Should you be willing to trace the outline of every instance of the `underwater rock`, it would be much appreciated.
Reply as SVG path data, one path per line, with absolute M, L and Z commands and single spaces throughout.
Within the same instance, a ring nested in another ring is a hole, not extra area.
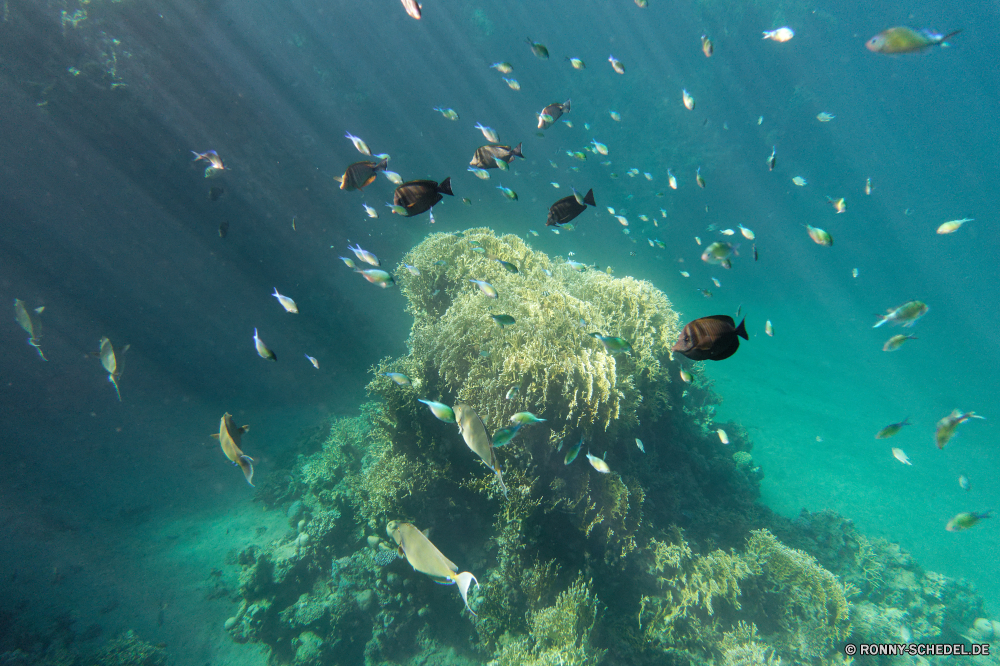
M 367 613 L 371 612 L 377 608 L 378 602 L 377 596 L 373 590 L 369 589 L 360 592 L 354 595 L 355 602 L 362 611 Z
M 296 666 L 319 666 L 323 661 L 323 640 L 318 636 L 312 632 L 306 631 L 298 635 L 292 642 L 292 647 L 294 651 L 294 659 L 293 664 Z
M 289 527 L 296 527 L 299 521 L 303 516 L 305 512 L 305 506 L 301 500 L 295 500 L 289 507 L 286 514 L 288 521 Z
M 141 640 L 131 629 L 117 638 L 110 641 L 98 651 L 92 663 L 96 666 L 165 666 L 167 662 L 167 653 L 163 648 L 154 646 Z

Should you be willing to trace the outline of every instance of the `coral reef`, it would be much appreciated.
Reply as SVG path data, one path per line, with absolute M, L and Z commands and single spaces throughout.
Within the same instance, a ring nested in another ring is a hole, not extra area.
M 554 604 L 531 612 L 529 622 L 530 630 L 528 635 L 516 638 L 508 634 L 502 638 L 494 659 L 489 662 L 489 666 L 575 666 L 587 663 L 599 663 L 605 652 L 590 645 L 590 637 L 599 616 L 599 602 L 591 591 L 591 583 L 580 578 L 558 596 Z
M 110 641 L 97 653 L 91 662 L 95 666 L 164 666 L 167 662 L 167 654 L 163 648 L 154 646 L 144 642 L 131 630 Z
M 491 430 L 501 427 L 513 413 L 528 407 L 557 425 L 558 438 L 574 431 L 591 441 L 612 442 L 619 429 L 634 429 L 641 419 L 656 420 L 670 405 L 663 388 L 671 382 L 664 363 L 671 358 L 670 348 L 678 333 L 678 319 L 665 296 L 648 283 L 628 278 L 617 279 L 595 270 L 574 271 L 566 262 L 553 262 L 544 254 L 532 251 L 518 236 L 496 236 L 489 229 L 472 229 L 461 234 L 432 234 L 406 255 L 402 262 L 417 266 L 422 273 L 417 277 L 402 268 L 395 273 L 414 319 L 410 340 L 411 354 L 397 363 L 426 393 L 447 395 L 475 406 Z M 632 354 L 610 355 L 589 333 L 596 331 L 625 338 L 631 344 Z M 500 294 L 496 300 L 487 299 L 468 279 L 489 281 Z M 516 318 L 513 326 L 500 327 L 491 321 L 490 314 L 503 312 Z M 391 387 L 386 380 L 375 381 L 370 389 L 385 397 Z M 510 401 L 505 398 L 510 387 L 520 385 L 520 394 Z M 515 264 L 519 271 L 514 275 L 494 258 Z
M 785 546 L 766 529 L 753 532 L 747 543 L 746 556 L 760 568 L 769 585 L 765 595 L 774 598 L 774 614 L 782 630 L 776 643 L 779 650 L 794 654 L 797 660 L 807 661 L 834 653 L 836 642 L 847 637 L 850 631 L 848 591 L 834 574 L 820 566 L 816 559 L 807 553 Z
M 691 634 L 691 627 L 703 628 L 715 622 L 713 600 L 727 602 L 732 609 L 740 610 L 740 581 L 752 574 L 760 571 L 734 552 L 715 551 L 706 555 L 695 555 L 678 528 L 674 528 L 673 543 L 669 544 L 652 539 L 648 549 L 653 561 L 647 570 L 655 578 L 659 592 L 653 596 L 643 596 L 639 612 L 639 622 L 648 641 L 671 650 L 683 645 L 685 636 Z
M 267 643 L 275 664 L 488 663 L 492 666 L 621 663 L 833 666 L 847 663 L 838 647 L 845 641 L 961 640 L 994 632 L 979 598 L 967 584 L 924 571 L 894 544 L 865 538 L 839 515 L 823 512 L 786 521 L 756 503 L 763 473 L 751 455 L 752 443 L 742 425 L 715 421 L 715 408 L 721 401 L 700 365 L 690 366 L 691 383 L 677 381 L 679 365 L 668 353 L 679 323 L 665 296 L 645 282 L 572 267 L 534 251 L 518 238 L 475 228 L 462 234 L 432 234 L 404 258 L 420 275 L 401 268 L 395 274 L 414 318 L 407 355 L 378 362 L 368 387 L 377 400 L 363 406 L 358 416 L 331 421 L 328 435 L 304 440 L 282 486 L 267 487 L 260 500 L 286 517 L 289 532 L 269 544 L 239 553 L 241 606 L 222 626 L 234 640 Z M 513 413 L 529 410 L 546 421 L 522 428 L 515 439 L 496 451 L 507 488 L 506 494 L 452 425 L 436 419 L 417 398 L 471 405 L 491 433 L 508 424 Z M 431 530 L 429 537 L 442 554 L 480 581 L 469 592 L 470 615 L 453 588 L 438 586 L 399 557 L 384 535 L 389 520 L 403 520 Z M 603 474 L 583 457 L 567 465 L 566 448 L 579 441 L 611 468 Z M 589 333 L 625 337 L 633 351 L 611 354 Z M 488 299 L 471 280 L 491 282 L 500 298 Z M 517 323 L 500 327 L 489 315 L 509 314 Z M 384 374 L 402 372 L 411 380 L 401 386 Z M 718 428 L 728 432 L 729 446 L 721 445 Z

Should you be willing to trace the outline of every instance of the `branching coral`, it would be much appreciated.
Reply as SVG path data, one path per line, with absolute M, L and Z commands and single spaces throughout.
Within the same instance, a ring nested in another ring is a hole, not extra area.
M 655 388 L 670 381 L 661 361 L 670 357 L 670 346 L 678 333 L 678 319 L 665 296 L 650 284 L 630 278 L 616 279 L 598 271 L 574 272 L 566 263 L 552 264 L 546 255 L 531 250 L 518 236 L 496 236 L 488 229 L 471 229 L 462 235 L 432 234 L 402 260 L 420 268 L 420 277 L 401 268 L 396 274 L 415 320 L 411 334 L 409 358 L 399 361 L 431 390 L 473 403 L 491 430 L 501 426 L 513 413 L 529 406 L 553 422 L 593 434 L 617 429 L 619 419 L 633 427 L 644 415 L 654 419 L 666 406 L 666 397 Z M 626 338 L 632 346 L 632 354 L 611 355 L 589 333 L 596 332 Z M 486 280 L 500 292 L 497 300 L 486 298 L 469 279 Z M 491 314 L 511 314 L 517 324 L 501 328 L 490 319 Z M 505 400 L 508 389 L 517 384 L 524 386 L 516 400 Z M 509 273 L 494 257 L 517 265 L 518 274 Z M 387 386 L 375 383 L 370 388 L 381 393 Z
M 669 544 L 652 539 L 647 550 L 652 559 L 648 570 L 655 578 L 662 592 L 655 596 L 643 596 L 638 619 L 647 639 L 664 646 L 677 642 L 689 622 L 709 621 L 716 611 L 713 601 L 721 599 L 729 603 L 732 608 L 739 610 L 740 581 L 759 570 L 736 553 L 717 550 L 706 555 L 695 555 L 679 530 L 675 528 L 674 543 Z
M 603 651 L 593 648 L 590 643 L 590 637 L 599 616 L 599 602 L 591 591 L 591 582 L 579 578 L 566 590 L 559 594 L 554 604 L 529 614 L 529 635 L 525 637 L 506 636 L 502 641 L 493 660 L 489 662 L 489 666 L 575 666 L 586 663 L 595 664 L 603 657 Z
M 766 529 L 752 531 L 747 543 L 746 558 L 757 563 L 773 587 L 772 591 L 781 597 L 780 605 L 783 615 L 781 622 L 785 630 L 780 639 L 783 645 L 778 646 L 796 654 L 803 660 L 828 656 L 833 650 L 836 641 L 846 638 L 850 631 L 849 608 L 844 586 L 835 575 L 825 569 L 809 554 L 784 545 Z
M 723 658 L 721 666 L 780 666 L 781 660 L 758 634 L 756 625 L 740 621 L 732 631 L 725 632 L 718 646 Z

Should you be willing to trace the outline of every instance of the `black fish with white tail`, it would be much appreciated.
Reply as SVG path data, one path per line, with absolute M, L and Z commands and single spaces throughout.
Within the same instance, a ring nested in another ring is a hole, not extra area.
M 582 203 L 577 194 L 565 197 L 552 204 L 549 210 L 546 225 L 551 226 L 559 225 L 567 223 L 574 219 L 586 210 L 587 205 L 596 206 L 592 188 L 582 198 Z
M 453 197 L 450 177 L 439 183 L 429 180 L 420 180 L 405 182 L 396 188 L 393 201 L 394 205 L 403 207 L 406 216 L 415 216 L 428 210 L 443 199 L 443 193 Z
M 748 337 L 745 327 L 745 319 L 737 326 L 732 318 L 727 315 L 715 315 L 694 320 L 685 326 L 672 350 L 681 354 L 694 361 L 709 360 L 719 361 L 731 357 L 739 347 L 739 336 L 748 341 Z

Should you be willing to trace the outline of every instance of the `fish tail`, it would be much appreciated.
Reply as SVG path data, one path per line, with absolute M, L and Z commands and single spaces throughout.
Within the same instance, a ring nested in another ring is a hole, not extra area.
M 571 100 L 567 99 L 565 103 L 562 105 L 562 109 L 564 113 L 566 113 L 570 112 L 571 108 Z
M 113 385 L 116 391 L 116 394 L 120 402 L 122 401 L 120 394 L 119 388 L 115 379 L 113 375 L 109 374 L 108 379 Z
M 450 177 L 448 177 L 438 185 L 437 190 L 440 193 L 446 194 L 454 196 L 452 190 L 451 185 L 451 181 Z
M 945 35 L 938 41 L 938 44 L 945 46 L 948 39 L 962 32 L 962 29 L 959 29 Z
M 241 455 L 238 460 L 238 465 L 242 470 L 249 485 L 254 486 L 252 479 L 254 474 L 253 459 L 246 455 Z
M 511 154 L 522 158 L 523 159 L 524 157 L 522 153 L 522 143 L 519 143 L 518 145 L 511 150 Z
M 745 317 L 743 319 L 735 330 L 736 334 L 746 340 L 749 340 L 747 332 L 745 328 Z
M 373 167 L 373 171 L 386 171 L 388 163 L 388 158 L 385 158 Z
M 877 316 L 879 317 L 879 321 L 873 326 L 873 328 L 877 328 L 881 326 L 887 322 L 889 320 L 888 316 L 878 315 Z
M 469 605 L 467 597 L 469 588 L 472 582 L 475 582 L 478 588 L 479 584 L 478 581 L 472 573 L 468 572 L 462 572 L 454 575 L 454 580 L 458 587 L 463 600 L 468 610 L 476 617 L 476 614 Z
M 583 198 L 583 203 L 593 206 L 597 206 L 596 205 L 592 189 L 591 188 Z

